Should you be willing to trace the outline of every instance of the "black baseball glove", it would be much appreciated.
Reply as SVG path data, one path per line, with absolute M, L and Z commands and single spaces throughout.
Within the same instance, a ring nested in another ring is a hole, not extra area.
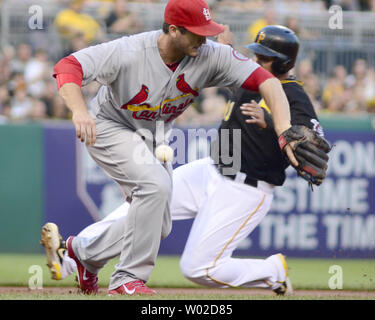
M 327 163 L 329 158 L 327 154 L 330 152 L 331 148 L 330 144 L 323 137 L 319 136 L 316 132 L 305 126 L 301 125 L 294 125 L 285 131 L 279 136 L 278 140 L 281 150 L 284 150 L 285 146 L 292 142 L 296 142 L 292 148 L 294 155 L 299 163 L 297 167 L 294 167 L 299 175 L 311 184 L 320 185 L 326 176 L 326 172 L 328 167 Z

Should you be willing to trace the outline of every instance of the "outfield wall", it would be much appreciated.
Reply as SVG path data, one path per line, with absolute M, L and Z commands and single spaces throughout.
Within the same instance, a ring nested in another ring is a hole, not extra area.
M 272 210 L 235 253 L 241 255 L 265 256 L 281 251 L 291 257 L 330 257 L 375 258 L 375 133 L 372 129 L 373 123 L 368 117 L 358 118 L 337 117 L 322 119 L 327 139 L 335 145 L 331 153 L 328 176 L 323 184 L 312 192 L 305 181 L 296 177 L 293 169 L 288 170 L 288 177 L 284 186 L 276 189 Z M 39 243 L 40 227 L 48 220 L 58 224 L 64 237 L 77 233 L 88 224 L 103 217 L 123 202 L 120 190 L 93 162 L 82 145 L 75 138 L 75 132 L 70 122 L 48 122 L 41 124 L 0 125 L 0 252 L 42 252 Z M 208 145 L 205 141 L 215 136 L 215 130 L 211 128 L 196 130 L 189 128 L 177 128 L 174 132 L 173 147 L 181 152 L 175 154 L 175 167 L 187 160 L 191 161 L 206 154 Z M 181 254 L 192 221 L 175 221 L 171 235 L 161 243 L 160 254 Z

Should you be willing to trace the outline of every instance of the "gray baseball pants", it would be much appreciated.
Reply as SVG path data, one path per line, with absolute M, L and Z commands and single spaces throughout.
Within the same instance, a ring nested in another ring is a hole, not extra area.
M 111 276 L 109 290 L 115 289 L 123 284 L 136 279 L 148 281 L 154 266 L 161 240 L 169 234 L 172 226 L 170 208 L 169 210 L 172 190 L 172 168 L 170 164 L 162 165 L 155 157 L 152 151 L 152 142 L 145 141 L 139 134 L 113 121 L 97 119 L 97 139 L 95 145 L 87 148 L 92 157 L 105 172 L 119 184 L 124 194 L 132 199 L 128 215 L 111 225 L 95 238 L 88 241 L 83 238 L 75 237 L 72 243 L 73 249 L 77 257 L 88 271 L 96 274 L 112 258 L 120 256 L 120 260 Z

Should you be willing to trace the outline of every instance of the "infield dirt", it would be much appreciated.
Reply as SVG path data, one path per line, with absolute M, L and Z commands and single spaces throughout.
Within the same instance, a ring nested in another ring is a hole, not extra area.
M 155 288 L 158 294 L 157 296 L 152 297 L 157 299 L 159 294 L 162 299 L 168 299 L 169 295 L 171 299 L 175 299 L 180 296 L 186 297 L 188 300 L 190 295 L 195 300 L 199 295 L 203 299 L 209 299 L 213 297 L 226 300 L 226 296 L 236 300 L 236 295 L 242 299 L 247 296 L 252 299 L 258 297 L 267 296 L 271 297 L 275 295 L 272 291 L 259 289 L 221 289 L 199 288 Z M 316 299 L 322 298 L 329 299 L 329 298 L 338 299 L 342 298 L 361 299 L 365 298 L 368 299 L 375 300 L 375 291 L 331 290 L 296 290 L 291 298 L 295 297 L 297 299 L 303 297 L 310 297 Z M 67 296 L 72 295 L 72 297 L 79 293 L 77 288 L 73 287 L 48 287 L 41 289 L 32 290 L 26 287 L 6 287 L 0 287 L 0 300 L 2 295 L 7 296 L 15 295 L 19 297 L 23 295 L 28 296 L 33 295 L 37 295 L 41 298 L 51 296 L 62 295 Z M 100 288 L 98 296 L 107 297 L 107 288 Z

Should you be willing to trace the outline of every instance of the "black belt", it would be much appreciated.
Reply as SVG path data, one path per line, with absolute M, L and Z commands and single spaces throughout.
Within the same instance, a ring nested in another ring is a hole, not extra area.
M 253 179 L 245 174 L 246 176 L 244 180 L 243 179 L 243 183 L 251 186 L 256 187 L 258 186 L 258 180 L 254 179 Z M 227 175 L 223 173 L 224 167 L 220 165 L 215 164 L 215 165 L 220 173 L 221 174 L 225 177 L 227 177 L 233 180 L 236 180 L 237 174 L 233 175 Z M 243 174 L 245 173 L 240 172 Z

